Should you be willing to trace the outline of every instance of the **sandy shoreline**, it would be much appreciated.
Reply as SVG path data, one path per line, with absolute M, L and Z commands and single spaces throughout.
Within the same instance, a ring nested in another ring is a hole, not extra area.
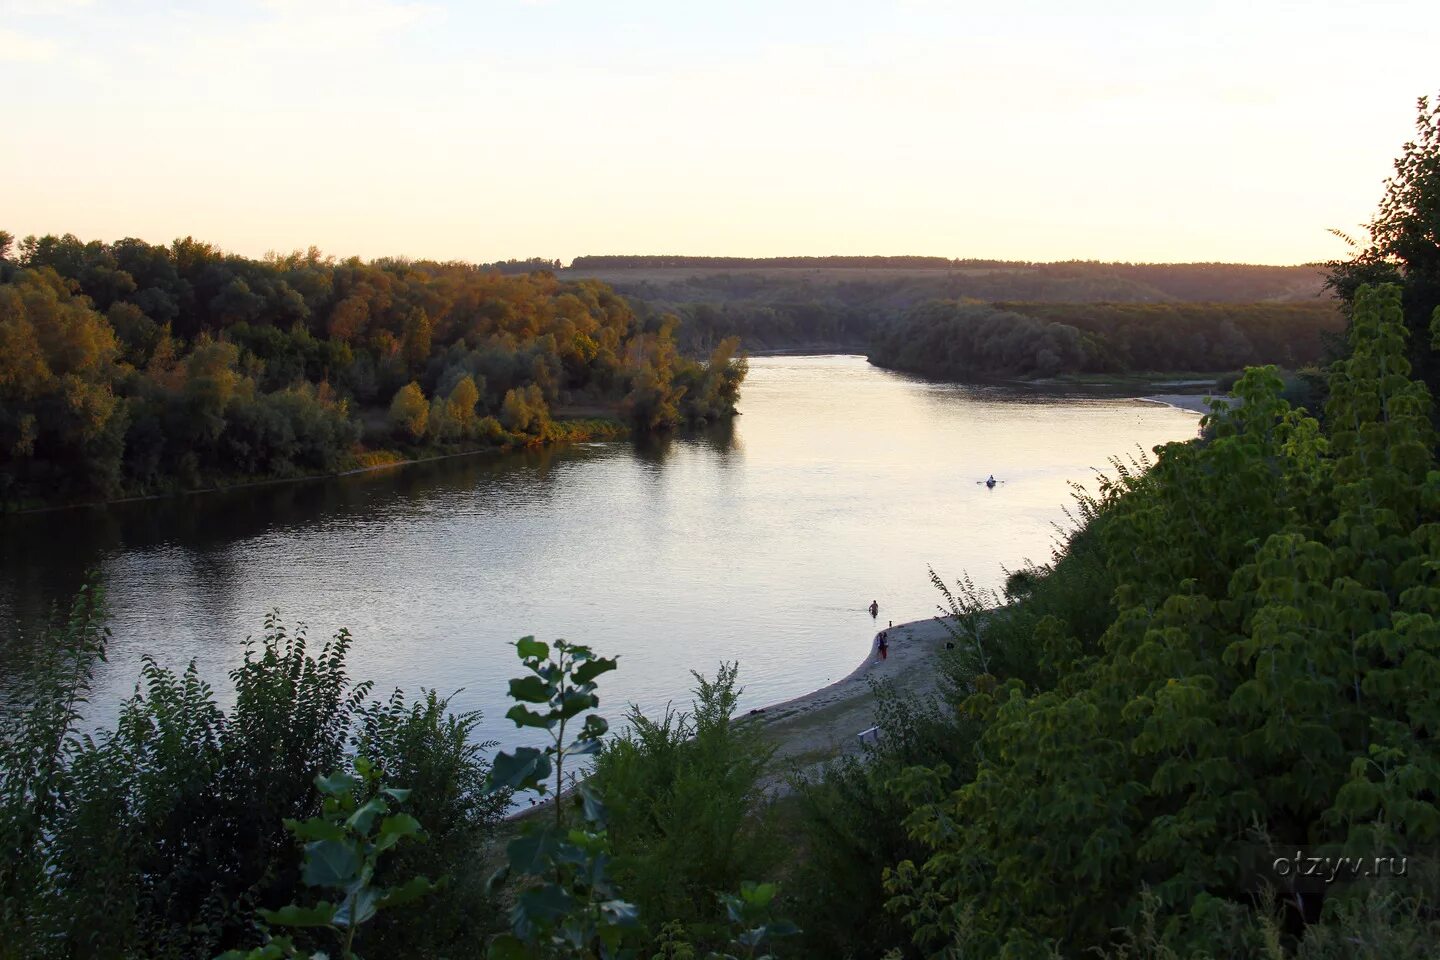
M 939 672 L 933 668 L 935 657 L 951 637 L 943 624 L 935 618 L 899 624 L 887 629 L 889 640 L 888 659 L 878 660 L 872 644 L 868 657 L 846 677 L 811 693 L 753 711 L 745 716 L 756 718 L 777 750 L 762 785 L 768 794 L 777 795 L 787 791 L 787 781 L 792 774 L 811 772 L 836 757 L 861 751 L 860 733 L 874 725 L 874 698 L 869 680 L 889 680 L 899 693 L 920 697 L 936 692 Z
M 1141 402 L 1156 403 L 1199 414 L 1206 415 L 1211 413 L 1209 405 L 1212 399 L 1220 399 L 1225 400 L 1227 404 L 1233 404 L 1233 399 L 1226 397 L 1214 397 L 1210 395 L 1194 394 L 1157 394 L 1138 398 Z
M 758 721 L 776 750 L 767 772 L 761 777 L 761 790 L 774 798 L 789 793 L 789 780 L 796 774 L 813 773 L 835 757 L 861 752 L 860 733 L 874 725 L 874 699 L 869 678 L 889 680 L 900 693 L 924 697 L 938 690 L 938 671 L 926 669 L 951 636 L 937 618 L 898 624 L 888 628 L 889 646 L 887 660 L 878 660 L 872 643 L 868 657 L 846 677 L 805 695 L 747 712 L 736 719 Z M 544 801 L 510 811 L 503 819 L 515 825 L 550 807 L 551 797 Z

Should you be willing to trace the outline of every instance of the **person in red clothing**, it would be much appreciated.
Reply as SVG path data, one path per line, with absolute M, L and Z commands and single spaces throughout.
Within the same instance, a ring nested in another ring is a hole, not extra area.
M 879 659 L 883 660 L 887 659 L 888 653 L 888 640 L 886 631 L 882 631 L 878 634 L 877 643 L 877 650 L 879 655 Z

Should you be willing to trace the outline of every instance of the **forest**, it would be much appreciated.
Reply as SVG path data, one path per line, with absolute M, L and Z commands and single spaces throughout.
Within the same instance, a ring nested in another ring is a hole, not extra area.
M 730 336 L 739 336 L 750 350 L 805 348 L 870 352 L 880 349 L 891 358 L 907 352 L 901 340 L 930 341 L 943 334 L 920 321 L 944 315 L 932 305 L 944 301 L 1000 304 L 1003 309 L 1077 327 L 1102 339 L 1135 341 L 1137 348 L 1093 349 L 1086 369 L 1130 373 L 1236 369 L 1224 356 L 1296 367 L 1319 360 L 1321 334 L 1339 332 L 1343 322 L 1331 299 L 1321 296 L 1325 273 L 1317 266 L 1281 267 L 1234 264 L 1109 264 L 1086 262 L 1038 264 L 979 261 L 950 262 L 937 257 L 923 270 L 915 258 L 786 258 L 749 261 L 714 258 L 581 257 L 562 275 L 602 278 L 639 305 L 681 318 L 677 335 L 686 350 L 704 350 Z M 997 362 L 984 350 L 949 372 L 936 368 L 934 376 L 1004 376 L 1016 374 L 1015 363 Z M 1177 339 L 1175 347 L 1159 352 L 1150 342 Z M 1020 323 L 1022 340 L 1034 327 L 1009 316 L 1007 323 Z M 917 341 L 907 351 L 919 355 L 925 350 Z M 883 364 L 921 372 L 914 364 Z
M 653 313 L 641 316 L 603 282 L 556 280 L 551 261 L 512 261 L 494 265 L 329 258 L 315 250 L 251 261 L 189 238 L 162 247 L 133 239 L 85 242 L 71 235 L 14 238 L 0 231 L 0 505 L 15 506 L 171 492 L 229 483 L 336 472 L 433 454 L 665 428 L 726 417 L 733 413 L 746 368 L 733 339 L 716 342 L 704 360 L 680 354 L 673 318 Z
M 1036 289 L 1069 289 L 1063 299 L 1091 299 L 1083 294 L 1084 289 L 1124 291 L 1130 295 L 1111 295 L 1111 299 L 1203 300 L 1250 302 L 1317 290 L 1325 272 L 1316 265 L 1286 266 L 1216 263 L 1149 264 L 1089 261 L 1031 262 L 913 256 L 844 256 L 755 258 L 676 256 L 580 256 L 573 260 L 567 271 L 580 276 L 652 278 L 668 284 L 722 277 L 722 285 L 743 284 L 758 275 L 774 283 L 806 282 L 821 284 L 859 278 L 868 283 L 882 283 L 928 270 L 944 274 L 923 282 L 971 286 L 970 291 L 942 289 L 935 296 L 983 296 L 981 290 L 994 293 L 985 299 L 1034 297 Z M 809 276 L 794 277 L 794 271 L 805 271 Z
M 1343 330 L 1344 318 L 1331 300 L 1295 303 L 1263 303 L 1069 304 L 939 301 L 919 305 L 874 333 L 869 358 L 878 365 L 939 378 L 960 380 L 1010 376 L 1051 377 L 1064 374 L 1184 371 L 1228 371 L 1271 362 L 1294 370 L 1319 363 Z

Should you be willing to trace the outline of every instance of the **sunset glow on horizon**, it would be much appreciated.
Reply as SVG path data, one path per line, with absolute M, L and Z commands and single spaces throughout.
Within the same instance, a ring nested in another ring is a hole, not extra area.
M 655 253 L 732 256 L 909 254 L 1027 260 L 1308 262 L 1346 255 L 1329 227 L 1354 233 L 1373 214 L 1394 157 L 1413 130 L 1415 98 L 1440 90 L 1433 52 L 1440 12 L 1436 3 L 1194 3 L 1174 12 L 1139 3 L 985 5 L 904 0 L 880 3 L 737 2 L 697 8 L 654 2 L 305 2 L 199 3 L 183 13 L 145 2 L 0 2 L 0 59 L 8 94 L 0 142 L 0 227 L 17 235 L 71 232 L 85 239 L 141 238 L 156 244 L 189 235 L 246 256 L 318 246 L 328 254 L 466 260 Z

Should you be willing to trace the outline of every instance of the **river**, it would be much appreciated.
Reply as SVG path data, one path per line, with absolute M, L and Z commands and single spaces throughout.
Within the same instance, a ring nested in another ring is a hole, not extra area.
M 602 712 L 617 721 L 629 702 L 653 711 L 671 699 L 688 706 L 689 673 L 739 659 L 744 709 L 802 694 L 848 673 L 866 653 L 877 627 L 864 608 L 877 599 L 880 626 L 933 615 L 939 597 L 928 581 L 928 565 L 951 581 L 966 571 L 981 585 L 999 586 L 1005 569 L 1048 559 L 1074 481 L 1090 483 L 1109 458 L 1196 435 L 1198 416 L 1156 404 L 1012 389 L 938 384 L 874 368 L 859 356 L 754 358 L 734 426 L 705 434 L 653 442 L 584 444 L 514 455 L 459 458 L 349 477 L 0 519 L 0 660 L 17 661 L 52 604 L 63 604 L 93 567 L 108 591 L 113 639 L 86 718 L 104 724 L 133 689 L 144 654 L 179 669 L 193 659 L 225 700 L 226 674 L 272 607 L 319 641 L 343 625 L 356 636 L 350 674 L 376 681 L 376 690 L 438 688 L 457 708 L 483 710 L 482 736 L 514 742 L 514 726 L 504 719 L 506 679 L 516 674 L 511 642 L 525 634 L 589 643 L 602 655 L 620 655 L 621 670 L 602 678 Z M 992 473 L 1004 482 L 989 490 L 979 482 Z

